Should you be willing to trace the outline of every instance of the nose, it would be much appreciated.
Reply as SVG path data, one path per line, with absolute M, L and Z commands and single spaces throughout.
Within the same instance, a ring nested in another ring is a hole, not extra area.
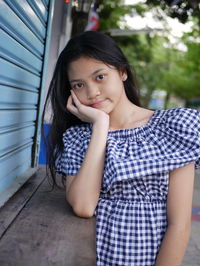
M 100 95 L 100 91 L 97 85 L 91 84 L 92 85 L 88 85 L 87 88 L 87 96 L 88 100 L 90 100 L 94 99 L 98 96 Z

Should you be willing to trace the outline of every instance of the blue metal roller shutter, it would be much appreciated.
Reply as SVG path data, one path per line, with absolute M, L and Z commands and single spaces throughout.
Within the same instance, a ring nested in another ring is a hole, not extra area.
M 45 0 L 1 0 L 0 3 L 0 206 L 2 206 L 7 200 L 37 169 L 37 164 L 40 129 L 39 125 L 40 123 L 42 99 L 44 92 L 45 69 L 46 69 L 48 49 L 48 40 L 51 26 L 53 1 Z

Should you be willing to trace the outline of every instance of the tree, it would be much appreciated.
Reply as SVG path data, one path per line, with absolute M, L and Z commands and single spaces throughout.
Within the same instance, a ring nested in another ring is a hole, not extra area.
M 152 8 L 156 6 L 160 6 L 165 13 L 169 16 L 173 18 L 178 18 L 181 23 L 185 23 L 192 17 L 194 17 L 198 19 L 199 26 L 200 24 L 200 15 L 199 0 L 183 0 L 179 1 L 169 0 L 147 0 L 146 3 L 150 8 Z M 174 2 L 174 6 L 173 4 Z
M 182 51 L 176 48 L 176 45 L 171 44 L 168 37 L 159 35 L 142 33 L 135 35 L 113 37 L 120 46 L 128 58 L 136 73 L 139 81 L 140 87 L 145 93 L 140 94 L 143 105 L 147 107 L 152 95 L 155 90 L 163 90 L 167 92 L 166 103 L 167 108 L 167 99 L 170 95 L 174 95 L 180 97 L 186 101 L 199 95 L 199 86 L 200 82 L 199 77 L 199 53 L 200 53 L 198 40 L 200 33 L 199 20 L 196 16 L 198 13 L 198 8 L 195 6 L 188 3 L 184 4 L 187 1 L 182 1 L 175 7 L 171 8 L 164 4 L 164 1 L 153 1 L 147 0 L 144 4 L 124 6 L 122 0 L 107 0 L 109 1 L 98 0 L 100 17 L 101 31 L 105 31 L 111 28 L 119 28 L 125 14 L 130 14 L 136 12 L 142 16 L 144 16 L 146 12 L 156 7 L 157 13 L 157 19 L 163 20 L 163 16 L 160 16 L 159 7 L 163 9 L 165 13 L 173 17 L 177 17 L 180 21 L 185 22 L 191 19 L 194 23 L 192 32 L 184 35 L 181 41 L 185 44 L 187 51 Z M 175 14 L 175 10 L 180 14 Z M 183 15 L 187 12 L 187 16 Z
M 124 5 L 124 1 L 122 0 L 96 0 L 96 4 L 98 8 L 98 12 L 100 17 L 100 30 L 103 31 L 108 30 L 106 29 L 120 28 L 120 23 L 123 19 L 124 21 L 124 16 L 128 14 L 131 15 L 134 9 L 135 10 L 141 15 L 144 14 L 145 11 L 147 11 L 147 7 L 139 5 Z

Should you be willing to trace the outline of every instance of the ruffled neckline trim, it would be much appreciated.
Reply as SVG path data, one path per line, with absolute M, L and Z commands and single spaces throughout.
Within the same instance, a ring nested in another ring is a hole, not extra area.
M 144 135 L 150 131 L 152 131 L 153 127 L 157 125 L 159 119 L 161 118 L 162 114 L 162 110 L 158 110 L 160 109 L 154 111 L 154 112 L 146 124 L 138 127 L 133 128 L 129 128 L 113 130 L 109 130 L 108 132 L 108 136 L 114 137 L 125 138 L 130 138 L 128 137 L 134 138 L 134 136 Z

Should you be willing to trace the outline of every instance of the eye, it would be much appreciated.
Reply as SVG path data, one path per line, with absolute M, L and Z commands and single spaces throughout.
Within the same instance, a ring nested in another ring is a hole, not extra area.
M 82 83 L 77 83 L 73 85 L 72 88 L 75 89 L 79 89 L 83 87 L 85 85 Z
M 105 75 L 103 74 L 101 74 L 97 76 L 96 79 L 97 80 L 99 81 L 104 79 L 105 77 Z

